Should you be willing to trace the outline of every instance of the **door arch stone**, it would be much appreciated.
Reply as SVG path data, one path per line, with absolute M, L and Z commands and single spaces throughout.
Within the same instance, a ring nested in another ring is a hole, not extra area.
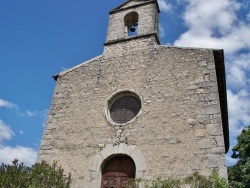
M 120 155 L 126 155 L 132 158 L 135 164 L 135 169 L 136 167 L 135 174 L 135 178 L 143 178 L 144 174 L 146 170 L 146 161 L 144 156 L 137 146 L 133 145 L 128 145 L 124 143 L 119 143 L 121 144 L 115 145 L 110 144 L 101 150 L 99 154 L 91 158 L 90 162 L 89 163 L 89 169 L 91 180 L 92 188 L 100 188 L 101 184 L 102 172 L 102 168 L 106 161 L 113 157 L 113 156 Z

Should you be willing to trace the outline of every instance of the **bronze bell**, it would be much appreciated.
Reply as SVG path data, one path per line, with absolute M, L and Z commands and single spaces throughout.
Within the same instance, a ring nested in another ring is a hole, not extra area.
M 135 32 L 136 30 L 134 26 L 132 26 L 129 28 L 130 32 Z

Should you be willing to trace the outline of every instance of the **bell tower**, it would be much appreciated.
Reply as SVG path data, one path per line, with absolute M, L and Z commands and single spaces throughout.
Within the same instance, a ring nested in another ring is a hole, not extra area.
M 114 44 L 118 44 L 122 43 L 123 44 L 129 41 L 136 39 L 138 44 L 138 39 L 144 39 L 144 42 L 150 42 L 150 44 L 160 44 L 158 35 L 159 31 L 158 26 L 158 20 L 160 11 L 158 5 L 157 0 L 129 0 L 124 3 L 116 8 L 110 11 L 109 21 L 107 35 L 105 44 L 105 48 L 104 52 L 106 52 L 108 47 Z

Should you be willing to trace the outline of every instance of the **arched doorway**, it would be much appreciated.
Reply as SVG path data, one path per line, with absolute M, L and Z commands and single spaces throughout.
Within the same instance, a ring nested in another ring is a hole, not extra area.
M 129 179 L 134 179 L 135 177 L 136 168 L 133 159 L 126 155 L 117 155 L 119 156 L 115 156 L 109 160 L 105 163 L 102 172 L 102 177 L 101 188 L 126 188 L 129 184 Z

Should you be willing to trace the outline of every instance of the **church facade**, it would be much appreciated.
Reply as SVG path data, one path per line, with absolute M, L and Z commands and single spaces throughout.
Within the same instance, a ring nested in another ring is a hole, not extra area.
M 54 76 L 56 85 L 43 136 L 37 161 L 45 160 L 49 162 L 57 161 L 66 171 L 72 174 L 72 187 L 91 188 L 125 187 L 130 178 L 141 178 L 150 179 L 158 177 L 185 177 L 195 172 L 206 175 L 216 168 L 222 177 L 227 177 L 227 172 L 225 154 L 229 147 L 228 120 L 224 61 L 223 49 L 186 48 L 163 46 L 159 44 L 158 23 L 159 8 L 156 0 L 130 0 L 110 11 L 108 30 L 103 54 Z

